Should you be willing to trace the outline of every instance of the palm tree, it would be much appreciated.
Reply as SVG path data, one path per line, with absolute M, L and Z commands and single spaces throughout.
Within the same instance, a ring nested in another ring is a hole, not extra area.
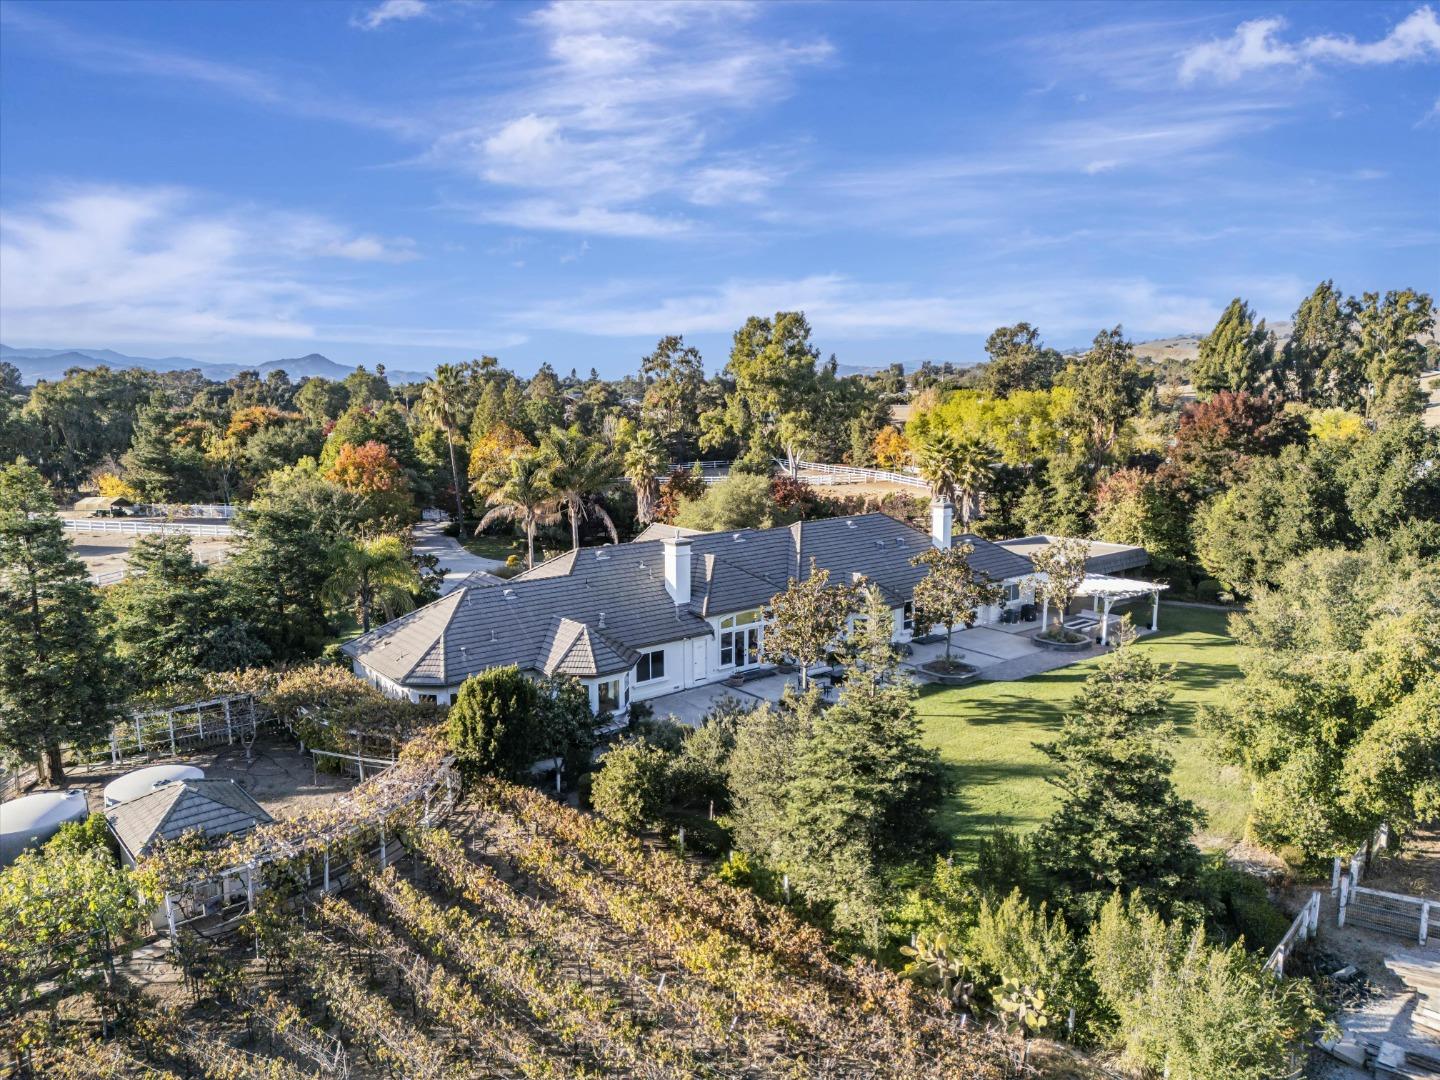
M 556 493 L 549 483 L 547 458 L 534 450 L 513 455 L 505 466 L 487 480 L 492 489 L 486 501 L 491 508 L 481 519 L 476 529 L 477 534 L 497 520 L 519 521 L 525 532 L 527 543 L 527 570 L 534 566 L 534 536 L 537 527 L 555 520 Z
M 993 464 L 994 450 L 980 440 L 966 439 L 957 443 L 954 461 L 954 485 L 960 496 L 960 510 L 963 528 L 968 532 L 971 521 L 979 512 L 980 496 L 994 479 Z
M 553 427 L 543 441 L 541 449 L 548 461 L 549 483 L 564 504 L 571 525 L 572 550 L 578 550 L 580 521 L 591 512 L 604 523 L 614 542 L 618 543 L 618 532 L 612 519 L 597 497 L 614 483 L 615 464 L 609 451 L 603 444 L 586 436 L 574 427 L 567 429 Z
M 444 431 L 448 447 L 455 497 L 457 527 L 464 521 L 463 496 L 456 452 L 456 437 L 462 432 L 463 422 L 464 375 L 461 367 L 443 363 L 437 367 L 434 378 L 424 384 L 420 401 L 420 409 L 423 415 Z
M 915 458 L 917 470 L 921 478 L 930 485 L 934 498 L 955 501 L 960 452 L 957 442 L 951 435 L 943 431 L 929 434 L 915 446 Z
M 642 525 L 649 523 L 653 518 L 659 494 L 658 475 L 667 463 L 667 456 L 657 437 L 650 430 L 640 429 L 624 453 L 623 462 L 624 473 L 634 489 L 637 503 L 637 518 Z
M 413 593 L 421 583 L 404 543 L 395 536 L 383 536 L 365 541 L 342 541 L 332 552 L 332 572 L 322 588 L 322 599 L 335 608 L 353 602 L 364 632 L 370 631 L 372 611 L 379 609 L 387 620 L 412 609 L 414 605 Z

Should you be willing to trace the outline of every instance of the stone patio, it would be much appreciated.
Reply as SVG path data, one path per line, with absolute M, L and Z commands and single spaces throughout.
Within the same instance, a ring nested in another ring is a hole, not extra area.
M 1038 622 L 977 627 L 953 633 L 951 658 L 975 667 L 982 681 L 1012 681 L 1068 665 L 1110 651 L 1113 646 L 1095 646 L 1075 653 L 1049 650 L 1030 640 L 1042 628 Z M 735 687 L 714 683 L 648 700 L 657 717 L 671 717 L 687 726 L 699 727 L 705 717 L 723 698 L 730 697 L 751 708 L 763 702 L 778 703 L 786 686 L 799 686 L 798 674 L 776 674 Z M 943 642 L 924 645 L 914 644 L 912 654 L 901 662 L 920 683 L 928 681 L 919 666 L 944 656 L 945 646 Z M 1146 622 L 1136 626 L 1141 637 L 1151 633 Z M 1112 617 L 1112 626 L 1118 622 L 1118 614 Z

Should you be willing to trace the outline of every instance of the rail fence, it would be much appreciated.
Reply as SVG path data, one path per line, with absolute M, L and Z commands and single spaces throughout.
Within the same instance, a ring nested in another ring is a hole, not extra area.
M 141 519 L 78 519 L 68 518 L 61 521 L 64 529 L 69 532 L 89 534 L 109 534 L 139 536 L 175 534 L 216 538 L 229 538 L 235 534 L 234 526 L 226 524 L 208 524 L 166 521 L 149 521 Z
M 233 744 L 238 737 L 243 744 L 254 740 L 258 727 L 271 719 L 258 708 L 255 696 L 248 694 L 236 694 L 132 713 L 131 717 L 113 727 L 108 740 L 111 764 L 123 764 L 126 759 L 166 751 L 173 756 L 183 749 L 223 742 Z
M 812 483 L 833 484 L 876 482 L 888 482 L 917 488 L 929 491 L 929 485 L 917 475 L 911 473 L 811 462 L 802 460 L 795 463 L 802 479 Z
M 1309 898 L 1294 919 L 1286 933 L 1268 958 L 1263 969 L 1279 978 L 1284 978 L 1286 961 L 1300 944 L 1314 938 L 1318 928 L 1320 911 L 1321 891 L 1316 890 Z

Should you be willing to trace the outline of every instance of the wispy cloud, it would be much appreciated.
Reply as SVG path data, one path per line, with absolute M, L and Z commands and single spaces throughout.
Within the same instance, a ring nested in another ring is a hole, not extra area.
M 383 0 L 383 2 L 356 15 L 352 20 L 352 25 L 367 30 L 375 30 L 389 22 L 404 21 L 424 17 L 430 13 L 430 5 L 424 0 Z
M 27 34 L 78 66 L 101 73 L 173 80 L 204 86 L 240 100 L 295 115 L 307 116 L 410 136 L 422 134 L 422 126 L 407 113 L 378 108 L 327 93 L 306 84 L 237 65 L 118 36 L 96 34 L 38 13 L 30 7 L 7 3 L 0 6 L 0 24 L 7 32 Z
M 1282 17 L 1269 17 L 1242 22 L 1230 36 L 1191 47 L 1182 54 L 1178 76 L 1183 84 L 1192 84 L 1205 78 L 1224 83 L 1234 82 L 1252 72 L 1307 65 L 1315 61 L 1362 65 L 1375 65 L 1440 59 L 1440 17 L 1428 5 L 1415 10 L 1381 39 L 1371 42 L 1358 42 L 1353 36 L 1321 35 L 1290 43 L 1278 37 L 1287 24 Z
M 790 43 L 749 29 L 758 9 L 746 3 L 566 3 L 547 5 L 528 18 L 549 60 L 523 85 L 482 106 L 480 117 L 437 138 L 426 160 L 461 170 L 494 187 L 515 192 L 515 198 L 488 201 L 478 215 L 485 220 L 532 229 L 640 237 L 666 237 L 692 230 L 696 209 L 756 203 L 779 177 L 757 161 L 724 153 L 715 140 L 727 118 L 787 95 L 800 69 L 826 61 L 833 51 L 823 38 Z
M 1042 326 L 1051 337 L 1085 339 L 1102 326 L 1121 322 L 1138 328 L 1204 328 L 1213 324 L 1225 300 L 1168 289 L 1144 278 L 1032 281 L 1004 288 L 978 281 L 923 293 L 892 282 L 858 280 L 839 273 L 787 279 L 734 279 L 711 288 L 651 300 L 663 286 L 657 282 L 620 282 L 574 297 L 517 311 L 512 317 L 517 326 L 622 337 L 647 337 L 670 333 L 727 333 L 757 311 L 804 310 L 821 340 L 826 335 L 860 338 L 989 333 L 994 327 L 1025 319 Z
M 413 258 L 413 244 L 354 232 L 319 216 L 253 207 L 210 208 L 195 194 L 174 188 L 86 187 L 65 191 L 42 202 L 8 210 L 0 226 L 0 275 L 6 283 L 0 304 L 7 335 L 24 341 L 135 340 L 186 342 L 227 339 L 310 338 L 316 333 L 312 318 L 317 311 L 357 306 L 365 297 L 327 264 Z

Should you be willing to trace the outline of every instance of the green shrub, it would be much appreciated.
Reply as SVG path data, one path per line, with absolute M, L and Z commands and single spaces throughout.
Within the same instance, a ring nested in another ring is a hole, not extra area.
M 539 690 L 534 682 L 513 666 L 488 670 L 465 681 L 447 715 L 447 736 L 462 770 L 471 775 L 494 775 L 515 779 L 525 779 L 538 756 Z
M 1093 1015 L 1093 988 L 1085 966 L 1083 952 L 1060 914 L 1048 915 L 1046 905 L 1033 906 L 1016 890 L 1000 903 L 982 899 L 976 924 L 967 941 L 967 953 L 980 983 L 994 1000 L 1007 981 L 1042 992 L 1056 1014 L 1063 1018 L 1073 1006 L 1077 1017 L 1076 1033 L 1082 1036 L 1088 1031 Z
M 605 756 L 603 766 L 594 780 L 591 792 L 591 800 L 596 810 L 604 817 L 622 828 L 633 831 L 647 827 L 658 821 L 668 799 L 671 756 L 644 741 L 630 741 L 617 746 Z
M 1212 578 L 1206 578 L 1197 583 L 1195 590 L 1195 597 L 1198 602 L 1213 604 L 1219 603 L 1221 594 L 1224 588 L 1220 582 Z
M 1300 1038 L 1322 1018 L 1312 987 L 1302 979 L 1277 979 L 1263 969 L 1262 961 L 1238 943 L 1222 949 L 1205 945 L 1202 929 L 1188 931 L 1179 923 L 1167 924 L 1135 899 L 1124 901 L 1117 894 L 1101 909 L 1087 943 L 1100 1002 L 1114 1018 L 1114 1039 L 1128 1065 L 1179 1080 L 1262 1080 L 1288 1074 L 1291 1055 Z
M 1207 863 L 1200 884 L 1201 894 L 1212 921 L 1227 941 L 1242 937 L 1248 949 L 1269 952 L 1276 946 L 1287 930 L 1290 921 L 1270 900 L 1265 883 L 1253 875 L 1226 865 L 1222 856 L 1216 856 Z

